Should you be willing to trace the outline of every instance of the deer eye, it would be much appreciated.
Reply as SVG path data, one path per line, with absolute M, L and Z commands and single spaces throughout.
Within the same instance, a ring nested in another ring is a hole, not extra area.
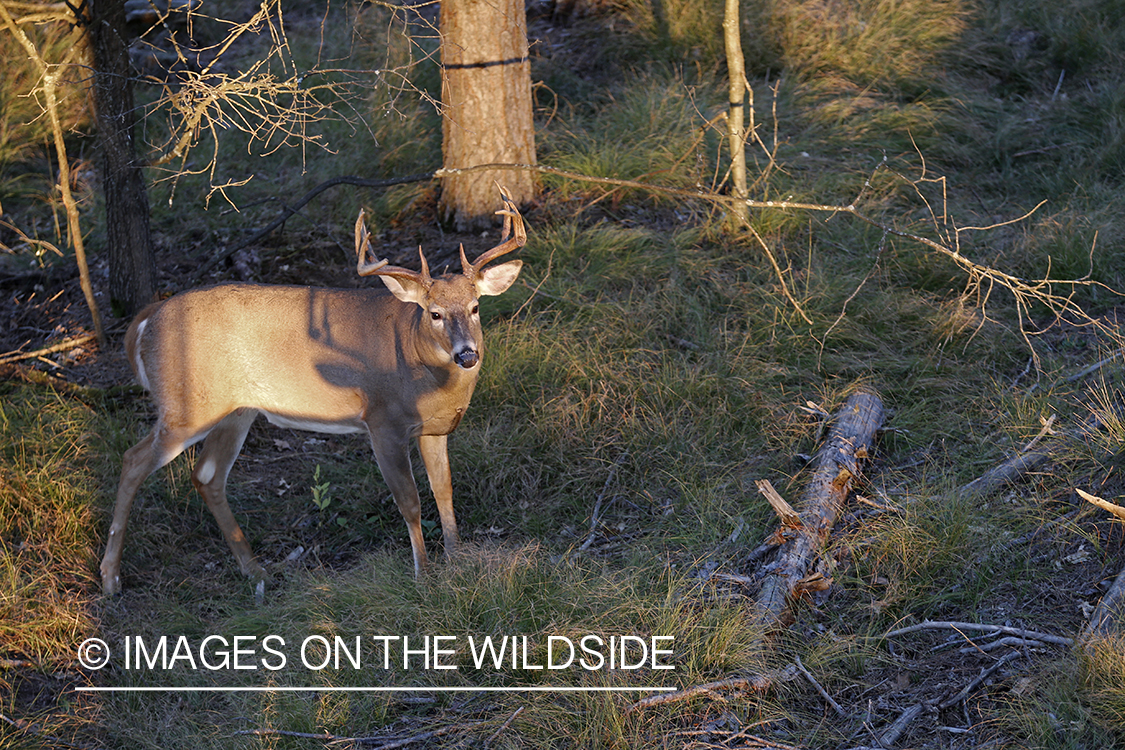
M 476 316 L 479 312 L 479 304 L 475 304 L 471 309 L 471 314 Z
M 431 311 L 430 315 L 432 320 L 436 322 L 442 320 L 442 313 L 435 311 Z

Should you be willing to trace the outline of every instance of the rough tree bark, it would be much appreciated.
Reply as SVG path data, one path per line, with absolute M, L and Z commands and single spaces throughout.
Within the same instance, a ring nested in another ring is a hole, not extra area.
M 97 124 L 101 181 L 106 208 L 107 254 L 109 263 L 110 301 L 113 314 L 128 317 L 155 297 L 156 275 L 146 186 L 133 139 L 135 121 L 132 76 L 128 54 L 124 3 L 119 0 L 91 0 L 88 4 L 90 41 L 93 58 L 93 96 Z
M 782 622 L 790 601 L 805 592 L 822 588 L 823 579 L 808 575 L 844 506 L 845 501 L 860 472 L 860 465 L 872 449 L 876 433 L 882 424 L 884 411 L 883 403 L 878 395 L 868 390 L 858 390 L 850 396 L 837 414 L 827 439 L 815 457 L 812 476 L 797 508 L 801 523 L 779 548 L 776 557 L 763 581 L 758 597 L 759 613 L 768 628 Z
M 525 9 L 523 0 L 445 0 L 441 3 L 440 26 L 442 41 L 443 93 L 443 159 L 445 168 L 463 168 L 494 163 L 536 163 Z M 514 170 L 484 170 L 443 177 L 440 210 L 444 222 L 452 222 L 460 232 L 491 225 L 496 220 L 493 212 L 502 206 L 494 182 L 504 183 L 518 205 L 534 199 L 535 185 L 532 173 Z

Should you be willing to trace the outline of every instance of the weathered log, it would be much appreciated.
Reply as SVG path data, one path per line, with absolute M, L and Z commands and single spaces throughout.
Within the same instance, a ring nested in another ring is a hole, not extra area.
M 882 425 L 884 414 L 883 400 L 872 390 L 860 389 L 849 396 L 838 413 L 826 440 L 814 458 L 813 473 L 797 508 L 801 521 L 800 527 L 778 549 L 775 561 L 769 565 L 758 596 L 759 613 L 768 628 L 782 621 L 790 600 L 797 598 L 802 592 L 823 587 L 826 582 L 823 578 L 809 573 L 843 508 L 848 495 L 860 472 L 860 464 L 870 455 L 876 433 Z

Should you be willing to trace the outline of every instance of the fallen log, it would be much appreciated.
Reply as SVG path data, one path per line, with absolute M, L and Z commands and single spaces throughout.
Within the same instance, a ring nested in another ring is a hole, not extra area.
M 790 602 L 805 592 L 825 588 L 830 581 L 815 573 L 809 574 L 841 513 L 848 495 L 860 473 L 860 464 L 870 455 L 876 433 L 881 427 L 884 416 L 884 405 L 876 392 L 861 388 L 849 396 L 837 414 L 826 440 L 814 458 L 812 475 L 796 510 L 800 520 L 795 529 L 789 520 L 785 541 L 779 545 L 774 561 L 765 566 L 766 571 L 757 600 L 759 614 L 768 629 L 782 623 Z

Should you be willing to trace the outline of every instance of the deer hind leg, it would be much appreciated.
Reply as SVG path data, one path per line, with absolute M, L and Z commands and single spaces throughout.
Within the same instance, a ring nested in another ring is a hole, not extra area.
M 206 437 L 191 476 L 194 485 L 218 524 L 244 575 L 258 581 L 263 580 L 266 575 L 264 570 L 254 558 L 249 543 L 229 507 L 225 492 L 226 481 L 233 464 L 241 450 L 250 427 L 258 415 L 256 409 L 240 408 L 228 415 L 214 427 Z
M 454 554 L 460 541 L 453 507 L 451 475 L 447 449 L 447 436 L 420 436 L 418 440 L 420 450 L 437 506 L 442 526 L 446 558 Z
M 372 445 L 379 468 L 407 525 L 411 544 L 416 578 L 420 577 L 427 566 L 427 558 L 420 520 L 420 502 L 417 488 L 412 472 L 407 439 L 400 435 L 387 436 L 381 435 L 375 430 L 369 430 Z
M 170 430 L 160 421 L 144 439 L 124 453 L 123 464 L 106 549 L 100 568 L 102 579 L 103 592 L 108 595 L 116 595 L 121 591 L 120 564 L 128 519 L 137 492 L 144 479 L 179 455 L 194 437 Z

